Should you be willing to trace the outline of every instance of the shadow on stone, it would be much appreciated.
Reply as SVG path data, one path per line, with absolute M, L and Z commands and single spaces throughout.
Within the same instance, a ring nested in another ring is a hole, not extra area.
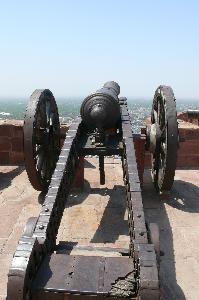
M 85 159 L 84 162 L 84 168 L 87 168 L 96 169 L 96 166 L 90 162 Z
M 115 185 L 113 189 L 92 189 L 92 193 L 99 193 L 102 195 L 109 195 L 109 200 L 107 206 L 106 206 L 98 228 L 95 233 L 90 243 L 113 243 L 117 241 L 120 236 L 128 236 L 128 221 L 124 219 L 126 209 L 125 194 L 125 186 Z
M 155 191 L 153 184 L 151 180 L 150 172 L 147 169 L 144 176 L 143 192 L 142 192 L 145 215 L 146 221 L 149 223 L 157 223 L 159 227 L 160 233 L 160 248 L 162 255 L 160 261 L 160 277 L 162 298 L 160 299 L 167 300 L 184 300 L 186 299 L 183 291 L 177 282 L 176 275 L 175 260 L 172 230 L 167 213 L 164 204 L 165 203 L 180 209 L 182 207 L 177 205 L 176 198 L 180 198 L 179 191 L 183 185 L 185 190 L 190 187 L 190 183 L 185 183 L 181 181 L 177 181 L 175 182 L 173 190 L 167 200 L 163 201 L 159 195 Z M 187 207 L 189 200 L 187 196 L 185 202 Z
M 199 213 L 199 188 L 193 184 L 185 181 L 180 180 L 176 180 L 175 182 L 170 196 L 169 196 L 167 201 L 165 201 L 168 205 L 174 207 L 172 208 L 178 209 L 185 212 L 194 213 Z
M 38 203 L 42 205 L 43 204 L 45 200 L 45 196 L 46 196 L 48 191 L 41 191 L 38 196 Z
M 24 171 L 24 167 L 23 166 L 19 166 L 15 168 L 15 169 L 5 173 L 1 172 L 0 173 L 0 190 L 2 190 L 10 186 L 12 182 L 12 181 L 15 177 L 19 175 Z

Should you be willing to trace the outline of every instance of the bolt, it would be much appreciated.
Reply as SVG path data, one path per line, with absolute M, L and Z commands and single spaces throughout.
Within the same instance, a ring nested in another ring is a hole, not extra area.
M 42 223 L 40 226 L 39 224 L 39 229 L 42 229 L 40 230 L 44 229 L 44 225 Z
M 49 208 L 45 208 L 45 212 L 48 212 L 49 210 Z

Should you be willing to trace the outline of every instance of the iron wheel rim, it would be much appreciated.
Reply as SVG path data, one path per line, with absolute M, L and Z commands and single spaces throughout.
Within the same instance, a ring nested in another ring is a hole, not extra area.
M 35 90 L 31 96 L 25 114 L 23 131 L 24 135 L 24 153 L 25 165 L 29 180 L 34 188 L 37 190 L 43 191 L 46 190 L 49 185 L 51 177 L 56 165 L 59 156 L 60 150 L 60 127 L 58 111 L 55 99 L 51 91 L 46 89 L 44 90 Z
M 177 116 L 175 99 L 173 91 L 171 87 L 167 86 L 160 86 L 156 91 L 154 96 L 151 114 L 151 123 L 156 124 L 159 128 L 161 132 L 161 136 L 156 146 L 155 152 L 151 155 L 152 167 L 151 171 L 152 177 L 153 182 L 156 189 L 159 193 L 167 193 L 171 190 L 174 180 L 176 165 L 177 156 L 178 140 L 178 131 Z

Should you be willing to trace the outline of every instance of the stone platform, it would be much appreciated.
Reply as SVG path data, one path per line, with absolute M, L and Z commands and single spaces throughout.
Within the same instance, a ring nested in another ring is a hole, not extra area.
M 177 170 L 173 189 L 171 195 L 165 200 L 156 195 L 151 182 L 149 170 L 145 171 L 143 191 L 143 198 L 146 220 L 158 223 L 160 228 L 161 253 L 160 274 L 162 294 L 165 300 L 199 300 L 199 288 L 198 282 L 199 274 L 199 249 L 198 245 L 199 237 L 199 170 L 187 170 Z M 97 159 L 88 159 L 85 165 L 85 187 L 83 193 L 73 191 L 67 203 L 60 228 L 57 241 L 66 240 L 75 243 L 92 243 L 103 244 L 114 243 L 118 246 L 127 247 L 128 241 L 127 219 L 122 178 L 122 172 L 120 160 L 111 158 L 105 160 L 106 184 L 100 187 Z M 18 241 L 26 222 L 29 217 L 38 215 L 40 208 L 38 201 L 38 194 L 30 185 L 25 171 L 22 166 L 0 166 L 0 300 L 5 299 L 6 293 L 7 275 L 10 263 Z M 119 209 L 114 206 L 116 202 L 121 204 Z

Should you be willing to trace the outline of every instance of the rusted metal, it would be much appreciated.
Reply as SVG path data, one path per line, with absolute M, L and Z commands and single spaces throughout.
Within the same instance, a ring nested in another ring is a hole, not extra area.
M 88 130 L 80 117 L 76 118 L 72 123 L 70 127 L 50 181 L 49 187 L 39 215 L 35 222 L 30 223 L 30 229 L 26 235 L 20 238 L 8 276 L 8 293 L 7 300 L 48 299 L 66 299 L 79 297 L 88 298 L 92 296 L 97 298 L 105 297 L 122 299 L 126 298 L 147 300 L 152 299 L 159 299 L 159 289 L 158 270 L 154 245 L 150 243 L 145 222 L 140 183 L 133 140 L 132 124 L 128 110 L 126 98 L 119 98 L 118 103 L 120 111 L 120 119 L 113 131 L 106 132 L 106 138 L 100 141 L 99 132 Z M 129 247 L 128 258 L 126 251 L 120 250 L 123 255 L 119 257 L 68 255 L 64 253 L 66 246 L 56 245 L 56 238 L 66 201 L 74 182 L 79 165 L 82 164 L 82 158 L 85 154 L 94 155 L 99 155 L 100 159 L 101 183 L 105 181 L 103 163 L 104 155 L 110 155 L 110 153 L 120 155 L 122 162 L 124 183 L 126 191 L 126 201 L 128 213 L 129 241 Z

